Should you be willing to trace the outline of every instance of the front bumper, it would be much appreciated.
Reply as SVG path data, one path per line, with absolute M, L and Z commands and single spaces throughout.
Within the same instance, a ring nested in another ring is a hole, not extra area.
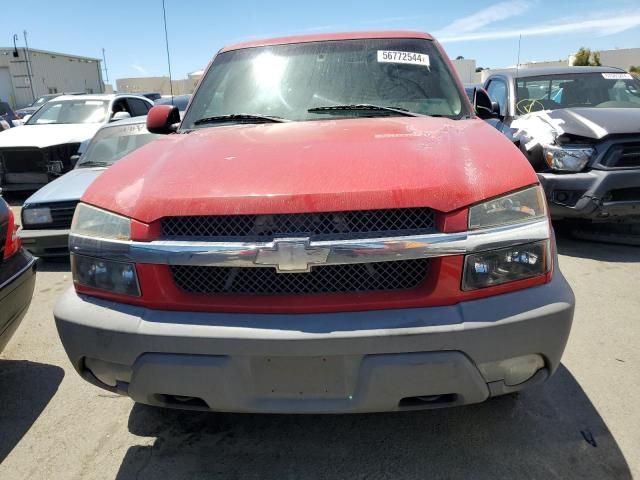
M 22 250 L 0 264 L 0 352 L 2 351 L 17 329 L 29 306 L 34 291 L 35 283 L 36 260 L 27 252 Z
M 551 215 L 554 220 L 567 219 L 588 219 L 596 221 L 606 221 L 616 219 L 632 219 L 637 218 L 640 222 L 640 170 L 626 169 L 628 170 L 592 170 L 588 172 L 568 174 L 537 173 L 547 197 Z
M 488 298 L 442 307 L 396 310 L 293 315 L 201 313 L 152 310 L 78 295 L 71 289 L 57 303 L 54 313 L 60 338 L 75 369 L 87 380 L 106 389 L 131 396 L 135 401 L 152 405 L 224 411 L 272 413 L 342 413 L 403 410 L 475 403 L 543 381 L 558 368 L 573 319 L 574 296 L 560 271 L 549 284 Z M 486 365 L 534 353 L 544 358 L 544 367 L 522 384 L 507 385 L 499 368 L 488 375 Z
M 54 229 L 30 230 L 20 229 L 19 234 L 25 248 L 34 255 L 40 257 L 57 257 L 69 255 L 69 229 Z

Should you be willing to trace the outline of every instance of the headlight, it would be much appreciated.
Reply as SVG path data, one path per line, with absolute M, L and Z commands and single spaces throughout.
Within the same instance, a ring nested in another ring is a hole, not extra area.
M 544 157 L 548 166 L 554 170 L 576 172 L 583 170 L 586 165 L 591 158 L 594 152 L 593 148 L 580 148 L 553 146 L 548 146 L 544 148 Z
M 135 265 L 131 264 L 104 260 L 97 258 L 71 254 L 71 266 L 74 282 L 80 285 L 119 294 L 134 296 L 140 296 L 140 290 L 136 273 Z
M 27 207 L 22 210 L 22 220 L 24 225 L 48 224 L 53 222 L 50 207 L 31 208 Z
M 522 245 L 468 255 L 465 258 L 462 289 L 467 291 L 492 286 L 545 274 L 550 270 L 551 262 L 549 240 Z
M 469 229 L 475 229 L 530 221 L 539 218 L 544 218 L 547 216 L 546 205 L 543 188 L 539 186 L 535 186 L 499 197 L 474 206 L 469 209 Z
M 130 240 L 130 219 L 86 204 L 80 203 L 76 208 L 71 227 L 71 233 L 85 236 L 119 240 Z

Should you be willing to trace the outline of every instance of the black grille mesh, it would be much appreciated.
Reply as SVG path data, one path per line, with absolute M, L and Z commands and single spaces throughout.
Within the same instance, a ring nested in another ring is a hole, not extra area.
M 606 167 L 615 168 L 629 168 L 640 167 L 640 143 L 625 143 L 623 144 L 615 144 L 609 149 L 600 163 Z
M 35 224 L 24 226 L 22 227 L 26 229 L 66 229 L 71 227 L 72 220 L 78 201 L 69 201 L 65 202 L 61 202 L 37 204 L 34 204 L 30 207 L 34 208 L 49 207 L 51 212 L 52 222 L 45 224 Z M 30 208 L 28 205 L 26 208 Z
M 202 237 L 223 239 L 236 238 L 246 241 L 253 239 L 264 241 L 271 238 L 288 235 L 297 235 L 308 236 L 315 239 L 322 238 L 336 238 L 353 236 L 364 237 L 395 235 L 404 235 L 416 232 L 433 231 L 435 224 L 434 215 L 432 209 L 422 208 L 412 208 L 408 209 L 396 209 L 296 214 L 255 215 L 165 217 L 162 221 L 162 237 Z
M 409 289 L 417 287 L 425 280 L 428 271 L 429 259 L 412 260 L 361 264 L 316 266 L 306 273 L 277 273 L 275 269 L 265 267 L 249 268 L 195 266 L 176 265 L 170 267 L 174 280 L 180 289 L 191 294 L 287 295 L 334 293 L 350 293 Z

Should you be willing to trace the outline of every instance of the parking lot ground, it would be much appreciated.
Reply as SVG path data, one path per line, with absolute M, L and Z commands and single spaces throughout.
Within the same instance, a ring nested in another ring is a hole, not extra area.
M 513 396 L 500 397 L 479 405 L 440 410 L 386 414 L 331 416 L 298 416 L 198 413 L 159 409 L 140 405 L 87 384 L 72 370 L 58 338 L 51 312 L 57 297 L 71 285 L 68 261 L 42 262 L 32 305 L 18 332 L 0 357 L 0 479 L 145 479 L 264 478 L 268 479 L 311 478 L 537 478 L 622 479 L 640 476 L 640 248 L 583 242 L 559 238 L 560 265 L 576 293 L 577 305 L 574 326 L 560 370 L 545 386 Z

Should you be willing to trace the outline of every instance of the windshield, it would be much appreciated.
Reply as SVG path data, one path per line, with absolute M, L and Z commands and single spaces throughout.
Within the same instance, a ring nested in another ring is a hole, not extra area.
M 40 97 L 31 104 L 30 106 L 39 106 L 45 103 L 49 100 L 53 98 L 52 96 L 43 96 L 41 97 Z
M 86 151 L 79 160 L 76 168 L 87 168 L 97 166 L 108 166 L 114 163 L 129 153 L 139 148 L 155 139 L 158 135 L 149 133 L 145 123 L 132 124 L 103 128 L 97 133 L 90 143 Z
M 26 124 L 28 125 L 41 124 L 77 124 L 100 123 L 106 121 L 108 101 L 98 100 L 79 100 L 50 101 L 36 111 Z
M 203 80 L 186 114 L 182 128 L 188 129 L 209 127 L 215 123 L 195 124 L 200 119 L 225 115 L 244 114 L 278 117 L 289 120 L 310 120 L 394 114 L 390 112 L 366 110 L 308 112 L 321 107 L 364 104 L 398 108 L 421 114 L 456 118 L 469 113 L 451 73 L 432 42 L 424 39 L 399 39 L 372 39 L 300 43 L 234 50 L 219 54 Z
M 519 114 L 525 114 L 533 111 L 550 110 L 575 107 L 624 108 L 640 108 L 640 82 L 630 74 L 621 72 L 615 73 L 575 73 L 524 78 L 517 79 L 517 98 L 516 109 Z

